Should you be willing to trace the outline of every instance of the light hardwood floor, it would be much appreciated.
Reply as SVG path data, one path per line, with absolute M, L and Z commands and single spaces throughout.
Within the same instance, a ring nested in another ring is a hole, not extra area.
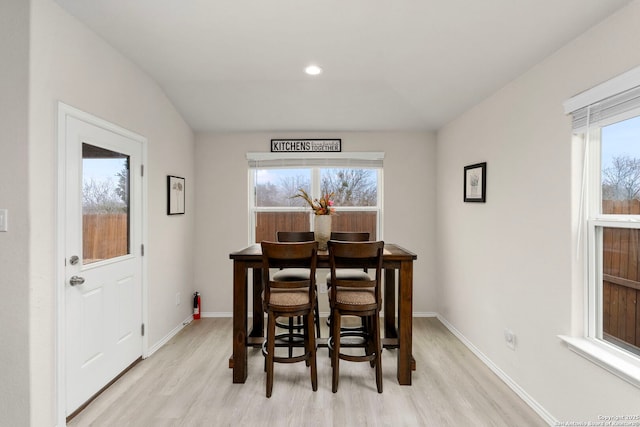
M 273 396 L 268 400 L 265 395 L 264 359 L 258 349 L 249 349 L 248 377 L 245 384 L 233 384 L 228 362 L 231 352 L 231 319 L 205 318 L 191 323 L 152 356 L 137 365 L 109 388 L 70 422 L 68 426 L 296 426 L 509 426 L 544 426 L 548 425 L 435 318 L 414 318 L 413 354 L 418 366 L 412 377 L 412 386 L 399 386 L 396 377 L 396 354 L 394 350 L 383 350 L 384 393 L 376 393 L 374 370 L 366 363 L 353 363 L 341 361 L 339 390 L 335 395 L 331 391 L 331 369 L 326 347 L 318 350 L 318 392 L 312 392 L 309 373 L 304 363 L 276 364 Z

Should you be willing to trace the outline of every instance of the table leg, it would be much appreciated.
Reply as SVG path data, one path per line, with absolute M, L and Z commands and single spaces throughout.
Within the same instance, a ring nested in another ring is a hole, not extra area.
M 403 261 L 400 266 L 399 275 L 398 321 L 399 341 L 397 375 L 399 384 L 404 385 L 411 385 L 411 377 L 413 360 L 412 351 L 412 318 L 413 266 L 411 261 Z
M 384 312 L 385 338 L 398 338 L 395 322 L 396 300 L 396 288 L 395 269 L 389 268 L 385 269 L 384 304 Z
M 253 269 L 253 318 L 253 326 L 250 335 L 252 337 L 264 337 L 264 319 L 262 301 L 262 284 L 261 269 Z
M 246 341 L 247 329 L 247 269 L 245 264 L 234 260 L 233 287 L 233 353 L 232 357 L 233 383 L 243 383 L 246 381 L 248 369 Z

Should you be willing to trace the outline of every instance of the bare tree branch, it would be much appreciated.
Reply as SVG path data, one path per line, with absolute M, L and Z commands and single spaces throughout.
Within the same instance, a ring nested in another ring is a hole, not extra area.
M 629 200 L 636 199 L 640 193 L 640 159 L 634 158 L 627 156 L 613 157 L 611 166 L 602 170 L 602 197 L 606 200 Z

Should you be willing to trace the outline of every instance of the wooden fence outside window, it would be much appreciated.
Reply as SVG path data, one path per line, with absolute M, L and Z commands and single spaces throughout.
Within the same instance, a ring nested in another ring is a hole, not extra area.
M 277 231 L 308 231 L 312 230 L 310 219 L 310 213 L 306 212 L 256 212 L 256 222 L 255 239 L 256 243 L 264 240 L 271 241 L 276 241 L 276 235 Z M 370 240 L 376 240 L 377 236 L 377 212 L 369 211 L 341 211 L 337 214 L 332 216 L 332 231 L 339 231 L 370 232 Z
M 603 330 L 605 338 L 631 350 L 635 352 L 640 351 L 640 311 L 638 307 L 638 299 L 640 295 L 640 230 L 624 228 L 603 228 Z M 615 214 L 640 214 L 640 200 L 616 201 L 604 200 L 603 205 L 603 212 Z
M 103 214 L 83 214 L 83 263 L 85 264 L 129 254 L 129 248 L 128 215 L 125 213 L 105 213 Z

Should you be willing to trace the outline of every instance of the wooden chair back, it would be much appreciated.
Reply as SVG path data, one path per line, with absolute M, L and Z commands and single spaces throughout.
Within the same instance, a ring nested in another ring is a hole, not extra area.
M 330 236 L 330 240 L 344 241 L 361 242 L 365 241 L 369 241 L 370 237 L 370 232 L 332 232 Z
M 264 297 L 265 303 L 271 301 L 270 296 L 271 290 L 276 288 L 285 289 L 308 288 L 309 296 L 309 305 L 312 306 L 315 299 L 317 255 L 318 242 L 271 242 L 261 241 L 262 253 L 262 262 L 263 284 L 265 293 Z M 270 268 L 304 268 L 309 269 L 309 276 L 300 280 L 278 281 L 271 280 Z
M 370 237 L 370 232 L 332 232 L 330 238 L 332 240 L 341 241 L 360 242 L 369 241 Z M 363 271 L 368 272 L 367 268 L 364 268 Z
M 384 241 L 348 242 L 344 242 L 333 240 L 329 240 L 328 245 L 330 270 L 331 280 L 331 298 L 335 301 L 337 290 L 349 287 L 355 288 L 370 287 L 374 287 L 377 304 L 381 305 L 381 299 L 382 265 L 384 245 Z M 336 273 L 339 268 L 358 268 L 375 270 L 375 275 L 373 271 L 368 274 L 372 276 L 372 280 L 355 280 L 348 278 L 343 279 Z
M 315 235 L 313 231 L 277 231 L 277 242 L 301 242 L 314 241 Z

